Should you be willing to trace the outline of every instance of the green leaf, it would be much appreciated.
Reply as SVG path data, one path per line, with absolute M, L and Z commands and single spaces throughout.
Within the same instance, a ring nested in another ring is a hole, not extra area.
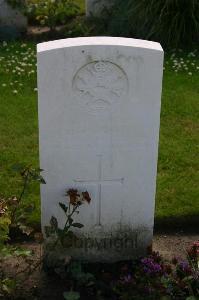
M 69 224 L 70 226 L 73 222 L 73 219 L 69 216 L 68 218 Z
M 7 278 L 3 280 L 2 281 L 2 290 L 8 294 L 12 294 L 16 286 L 16 281 L 13 279 Z
M 44 169 L 38 168 L 36 168 L 35 171 L 39 172 L 39 173 L 44 171 Z
M 32 180 L 37 181 L 42 184 L 46 184 L 46 183 L 43 177 L 39 174 L 35 173 L 31 173 L 31 176 Z
M 80 294 L 77 292 L 71 291 L 69 292 L 64 292 L 63 295 L 64 299 L 67 300 L 79 300 L 80 298 Z
M 80 228 L 84 227 L 84 225 L 80 223 L 73 223 L 71 226 L 78 228 Z
M 46 184 L 46 182 L 42 176 L 40 174 L 40 178 L 39 182 L 42 184 Z
M 64 204 L 60 202 L 59 201 L 59 205 L 65 213 L 67 213 L 68 207 Z
M 28 257 L 32 255 L 32 251 L 26 249 L 22 249 L 18 248 L 14 251 L 14 255 L 24 257 Z

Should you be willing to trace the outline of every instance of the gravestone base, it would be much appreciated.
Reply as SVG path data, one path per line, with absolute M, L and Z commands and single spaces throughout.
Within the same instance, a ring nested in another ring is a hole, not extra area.
M 64 257 L 65 259 L 70 257 L 75 260 L 79 260 L 92 263 L 96 262 L 109 263 L 114 263 L 120 261 L 125 261 L 135 259 L 146 255 L 151 247 L 152 235 L 152 230 L 142 227 L 135 229 L 131 229 L 127 227 L 124 227 L 123 230 L 119 229 L 114 231 L 109 232 L 105 231 L 101 231 L 101 229 L 96 229 L 92 232 L 81 234 L 81 232 L 77 232 L 72 238 L 71 236 L 69 240 L 67 237 L 61 246 L 60 243 L 56 243 L 56 245 L 54 248 L 55 239 L 47 238 L 45 244 L 45 253 L 51 252 L 52 256 L 58 261 Z
M 137 229 L 130 232 L 127 230 L 114 232 L 102 232 L 95 235 L 91 235 L 91 233 L 77 236 L 77 239 L 74 239 L 73 245 L 68 250 L 68 254 L 72 256 L 73 258 L 91 262 L 102 262 L 113 263 L 113 262 L 129 260 L 137 258 L 147 253 L 147 249 L 150 245 L 151 241 L 151 234 L 145 230 L 141 229 Z

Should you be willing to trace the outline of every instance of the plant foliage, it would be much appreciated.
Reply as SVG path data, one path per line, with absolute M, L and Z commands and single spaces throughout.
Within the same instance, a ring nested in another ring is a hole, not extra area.
M 51 237 L 53 236 L 55 237 L 55 241 L 54 246 L 55 246 L 59 243 L 63 246 L 64 241 L 67 237 L 71 236 L 72 232 L 70 230 L 72 227 L 81 229 L 84 225 L 80 223 L 75 222 L 73 218 L 74 214 L 78 214 L 79 212 L 78 210 L 81 205 L 86 202 L 90 203 L 91 199 L 89 194 L 86 190 L 86 192 L 79 193 L 76 189 L 70 189 L 66 192 L 66 196 L 70 198 L 69 199 L 68 206 L 63 203 L 59 203 L 60 208 L 62 209 L 65 215 L 65 224 L 63 228 L 59 228 L 58 221 L 53 215 L 50 220 L 50 226 L 46 226 L 45 228 L 45 232 L 47 237 Z
M 30 19 L 34 20 L 38 23 L 43 26 L 48 26 L 51 30 L 51 31 L 55 30 L 56 25 L 65 24 L 69 18 L 75 15 L 79 12 L 79 7 L 75 2 L 74 0 L 45 0 L 41 1 L 35 0 L 28 0 L 27 3 L 27 10 L 26 8 L 27 14 Z
M 112 10 L 111 15 L 108 16 L 108 30 L 110 34 L 118 36 L 126 36 L 156 41 L 160 42 L 165 46 L 190 46 L 197 43 L 199 39 L 199 0 L 125 0 L 127 1 L 117 0 Z

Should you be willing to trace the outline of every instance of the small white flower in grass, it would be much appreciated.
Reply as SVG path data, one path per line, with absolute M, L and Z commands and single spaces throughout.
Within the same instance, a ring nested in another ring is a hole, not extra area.
M 11 81 L 10 85 L 13 86 L 13 83 Z
M 2 85 L 2 87 L 6 87 L 7 86 L 4 82 Z
M 17 90 L 13 90 L 13 93 L 16 94 L 19 92 Z
M 199 66 L 197 66 L 196 69 L 199 70 Z
M 37 92 L 38 90 L 38 88 L 34 88 L 34 91 Z
M 188 75 L 191 76 L 192 76 L 192 72 L 189 72 Z
M 27 46 L 24 42 L 21 46 L 21 48 L 23 48 Z

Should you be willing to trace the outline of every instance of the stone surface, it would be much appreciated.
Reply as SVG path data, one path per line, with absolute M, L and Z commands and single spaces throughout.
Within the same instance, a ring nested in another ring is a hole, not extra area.
M 114 1 L 115 0 L 86 0 L 86 15 L 89 16 L 100 16 L 104 9 L 110 9 Z
M 80 214 L 75 217 L 75 221 L 85 224 L 83 229 L 76 230 L 78 238 L 67 252 L 78 258 L 82 258 L 95 261 L 114 261 L 128 259 L 146 253 L 147 247 L 151 245 L 153 233 L 154 214 L 160 116 L 163 60 L 163 50 L 159 44 L 147 41 L 123 38 L 101 37 L 89 37 L 54 41 L 38 45 L 38 80 L 39 102 L 40 157 L 41 167 L 45 172 L 46 185 L 41 187 L 42 211 L 42 227 L 48 224 L 52 215 L 58 218 L 59 224 L 63 226 L 64 216 L 58 204 L 60 202 L 66 202 L 65 190 L 69 188 L 76 188 L 81 191 L 88 191 L 92 199 L 90 205 L 86 204 L 80 207 Z
M 6 0 L 0 0 L 0 27 L 9 28 L 14 28 L 14 30 L 18 29 L 20 31 L 25 31 L 27 27 L 27 19 L 19 10 L 15 9 L 14 9 L 8 4 Z

